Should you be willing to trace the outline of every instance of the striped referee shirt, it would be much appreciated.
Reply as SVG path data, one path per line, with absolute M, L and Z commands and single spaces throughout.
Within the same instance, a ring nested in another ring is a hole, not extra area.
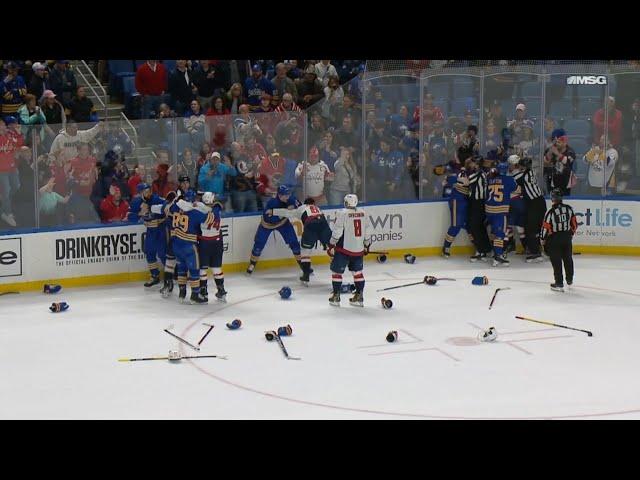
M 487 189 L 487 182 L 486 175 L 483 170 L 479 170 L 473 173 L 468 176 L 469 184 L 469 195 L 470 199 L 477 200 L 482 200 L 486 199 Z
M 543 193 L 538 184 L 537 179 L 535 175 L 530 168 L 525 170 L 526 171 L 521 171 L 512 176 L 514 179 L 524 193 L 526 200 L 532 200 L 539 197 L 543 197 Z
M 555 233 L 565 231 L 571 231 L 572 235 L 577 231 L 577 220 L 574 212 L 571 206 L 561 203 L 559 203 L 552 206 L 545 215 L 541 232 L 541 240 L 545 240 L 549 236 Z

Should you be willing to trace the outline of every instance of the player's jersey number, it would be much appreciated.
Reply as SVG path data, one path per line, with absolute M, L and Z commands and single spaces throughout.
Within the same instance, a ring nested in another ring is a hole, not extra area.
M 492 198 L 495 202 L 500 203 L 502 202 L 504 198 L 503 189 L 504 185 L 500 184 L 493 184 L 488 186 L 488 188 L 490 192 L 490 198 Z
M 362 229 L 361 220 L 359 219 L 354 219 L 354 236 L 357 237 L 361 237 L 362 235 Z
M 175 213 L 173 216 L 173 221 L 172 225 L 174 229 L 178 229 L 185 233 L 189 232 L 188 231 L 189 223 L 189 216 L 179 213 Z

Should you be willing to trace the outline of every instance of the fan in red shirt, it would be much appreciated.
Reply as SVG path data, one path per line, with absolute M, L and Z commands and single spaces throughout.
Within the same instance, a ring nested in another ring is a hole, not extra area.
M 89 198 L 94 184 L 97 177 L 96 173 L 96 158 L 90 155 L 89 144 L 83 143 L 78 146 L 78 156 L 70 160 L 70 165 L 71 175 L 76 185 L 74 188 L 74 195 L 79 195 L 83 197 Z
M 274 196 L 284 173 L 285 163 L 285 159 L 281 157 L 278 152 L 274 152 L 269 156 L 265 156 L 262 160 L 258 168 L 259 179 L 258 192 L 265 197 L 269 197 Z
M 176 189 L 176 185 L 168 180 L 169 165 L 165 163 L 161 163 L 156 169 L 157 177 L 152 183 L 152 192 L 164 198 L 168 195 L 168 193 Z
M 127 182 L 130 193 L 131 199 L 137 194 L 137 184 L 144 182 L 145 168 L 143 164 L 137 164 L 133 170 L 133 174 Z
M 122 199 L 121 191 L 119 187 L 115 185 L 111 185 L 110 189 L 110 193 L 100 204 L 100 215 L 103 223 L 118 222 L 125 220 L 129 209 L 129 205 L 126 201 Z
M 14 154 L 15 150 L 17 149 L 14 136 L 7 127 L 4 120 L 0 119 L 0 173 L 12 173 L 16 171 L 16 166 Z
M 423 122 L 428 123 L 431 125 L 438 121 L 444 121 L 444 115 L 441 109 L 433 104 L 433 94 L 427 93 L 424 98 L 424 103 Z M 420 121 L 420 114 L 421 110 L 420 106 L 416 106 L 414 110 L 413 116 L 413 120 L 414 124 L 418 125 Z

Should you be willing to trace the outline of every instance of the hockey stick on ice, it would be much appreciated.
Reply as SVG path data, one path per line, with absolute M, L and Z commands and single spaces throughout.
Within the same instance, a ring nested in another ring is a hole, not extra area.
M 293 357 L 289 355 L 284 345 L 284 344 L 279 335 L 276 335 L 275 337 L 281 348 L 286 358 L 290 360 L 301 360 L 301 358 L 297 357 Z
M 187 345 L 191 348 L 197 351 L 200 351 L 200 348 L 196 346 L 193 345 L 187 341 L 169 331 L 168 329 L 163 329 L 165 330 L 163 331 L 172 336 L 181 342 Z
M 0 296 L 11 294 L 19 294 L 19 292 L 13 291 L 8 291 L 6 292 L 0 292 Z
M 425 276 L 423 280 L 419 282 L 417 282 L 385 288 L 376 290 L 376 292 L 385 291 L 400 288 L 416 285 L 421 284 L 427 284 L 427 278 L 430 276 Z M 455 280 L 457 279 L 452 278 L 436 278 L 436 281 L 441 280 L 457 281 Z
M 587 333 L 588 336 L 593 336 L 593 333 L 589 331 L 585 330 L 578 329 L 562 325 L 550 322 L 542 321 L 529 318 L 521 316 L 515 316 L 515 318 L 528 321 L 549 325 L 557 327 L 562 328 L 579 331 L 582 332 Z
M 493 305 L 496 298 L 498 292 L 502 290 L 507 290 L 511 288 L 509 287 L 506 287 L 502 288 L 498 288 L 496 289 L 492 299 L 489 306 L 489 309 L 491 309 Z
M 214 327 L 214 325 L 212 324 L 207 324 L 208 328 L 209 327 L 207 331 L 199 341 L 198 344 L 199 347 L 201 344 L 209 334 L 212 330 Z
M 164 360 L 170 360 L 170 357 L 166 356 L 158 357 L 134 358 L 123 358 L 117 360 L 120 362 L 128 362 L 141 361 Z M 197 355 L 193 356 L 182 356 L 177 359 L 186 359 L 207 358 L 218 358 L 223 360 L 227 360 L 227 356 L 213 355 Z

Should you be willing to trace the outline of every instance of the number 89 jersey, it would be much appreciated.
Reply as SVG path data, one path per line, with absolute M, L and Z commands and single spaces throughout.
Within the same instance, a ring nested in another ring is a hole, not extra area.
M 360 208 L 351 209 L 345 208 L 337 212 L 336 219 L 333 229 L 331 244 L 336 245 L 336 251 L 352 256 L 361 256 L 364 252 L 364 244 L 368 227 L 368 219 L 364 211 Z
M 492 214 L 509 213 L 509 206 L 511 198 L 511 194 L 519 188 L 512 177 L 505 175 L 498 175 L 487 180 L 487 198 L 485 202 L 485 212 L 488 214 Z

